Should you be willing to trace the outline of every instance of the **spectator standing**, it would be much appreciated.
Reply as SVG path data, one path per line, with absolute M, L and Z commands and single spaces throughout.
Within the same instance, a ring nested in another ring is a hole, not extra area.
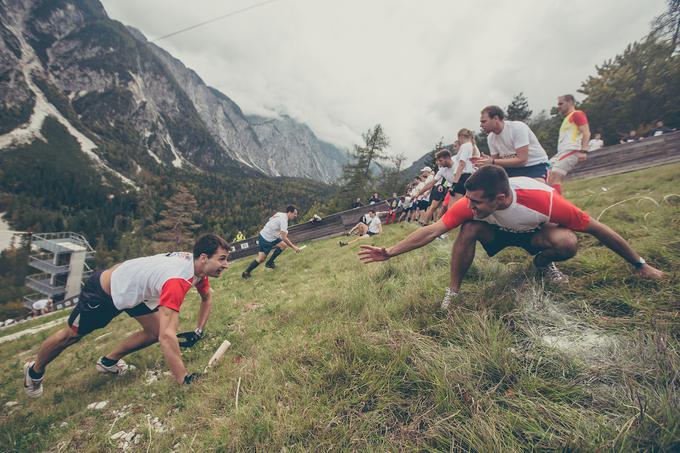
M 449 207 L 456 201 L 464 196 L 466 192 L 465 186 L 465 182 L 472 174 L 476 169 L 472 162 L 473 159 L 480 157 L 480 152 L 475 143 L 474 134 L 471 130 L 463 128 L 458 133 L 459 149 L 455 159 L 453 179 L 453 185 L 451 191 L 451 198 L 449 203 Z
M 568 94 L 558 97 L 558 111 L 565 116 L 560 128 L 557 149 L 557 153 L 550 161 L 551 166 L 548 180 L 548 184 L 554 188 L 558 193 L 562 193 L 562 183 L 566 175 L 576 166 L 578 162 L 586 159 L 586 155 L 590 138 L 590 131 L 587 116 L 583 111 L 575 109 L 575 99 L 573 95 Z
M 400 200 L 396 193 L 392 193 L 392 197 L 388 202 L 388 210 L 386 219 L 385 224 L 394 223 L 396 218 L 397 210 Z
M 603 147 L 604 143 L 601 137 L 601 133 L 595 133 L 593 137 L 589 142 L 588 147 L 588 152 L 591 152 L 599 149 Z
M 377 193 L 374 193 L 369 199 L 369 205 L 373 205 L 381 201 L 380 198 Z
M 504 121 L 504 112 L 499 106 L 487 106 L 481 111 L 480 126 L 488 135 L 488 143 L 491 155 L 484 155 L 477 159 L 472 159 L 475 166 L 480 167 L 493 164 L 503 167 L 510 177 L 526 176 L 544 183 L 547 177 L 548 156 L 535 135 L 528 125 L 520 121 Z

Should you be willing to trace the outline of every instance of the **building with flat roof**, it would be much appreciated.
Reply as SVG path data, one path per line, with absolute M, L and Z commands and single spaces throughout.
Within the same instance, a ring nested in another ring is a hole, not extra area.
M 74 304 L 77 297 L 80 293 L 83 279 L 89 277 L 93 271 L 87 262 L 95 257 L 95 252 L 84 236 L 71 232 L 60 232 L 56 233 L 40 233 L 31 235 L 33 253 L 29 258 L 28 265 L 41 272 L 30 275 L 26 279 L 26 286 L 37 292 L 24 297 L 24 303 L 30 309 L 34 301 L 48 297 L 53 299 L 55 309 L 65 308 Z

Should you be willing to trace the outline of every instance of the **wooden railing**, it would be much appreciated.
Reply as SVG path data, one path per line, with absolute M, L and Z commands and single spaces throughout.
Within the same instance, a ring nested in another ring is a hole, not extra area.
M 372 209 L 379 211 L 383 211 L 388 209 L 387 203 L 383 201 L 374 205 L 371 205 L 332 214 L 323 218 L 319 221 L 310 221 L 295 225 L 289 228 L 289 237 L 294 244 L 306 241 L 331 237 L 343 235 L 347 231 L 359 222 L 362 216 Z M 234 250 L 229 254 L 229 259 L 233 260 L 257 254 L 258 250 L 257 236 L 241 241 L 233 243 Z
M 680 131 L 659 136 L 646 138 L 637 142 L 608 146 L 588 154 L 588 159 L 578 164 L 576 168 L 569 173 L 569 179 L 580 179 L 624 173 L 650 167 L 680 161 Z

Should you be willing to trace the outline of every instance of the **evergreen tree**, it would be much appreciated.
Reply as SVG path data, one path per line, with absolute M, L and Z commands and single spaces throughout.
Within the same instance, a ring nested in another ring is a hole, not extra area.
M 632 129 L 636 129 L 642 133 L 651 128 L 654 121 L 662 118 L 668 127 L 680 127 L 680 53 L 670 54 L 673 43 L 650 37 L 644 41 L 631 44 L 621 54 L 597 67 L 597 75 L 589 77 L 582 85 L 580 90 L 586 97 L 580 107 L 588 114 L 592 130 L 602 130 L 605 144 L 618 143 L 619 139 Z
M 506 116 L 508 120 L 522 121 L 525 122 L 531 117 L 532 112 L 529 108 L 528 100 L 522 91 L 520 93 L 514 96 L 511 102 L 508 106 L 506 110 Z
M 389 140 L 380 124 L 378 124 L 373 128 L 369 128 L 362 136 L 364 142 L 362 146 L 356 145 L 353 146 L 353 150 L 350 154 L 350 161 L 343 169 L 342 187 L 339 192 L 336 205 L 341 209 L 346 209 L 352 201 L 358 197 L 365 197 L 365 195 L 370 189 L 372 185 L 371 164 L 389 159 L 384 150 L 389 146 Z
M 159 242 L 157 249 L 160 251 L 176 251 L 188 249 L 193 245 L 195 234 L 202 225 L 195 223 L 193 217 L 197 211 L 197 202 L 194 196 L 183 186 L 179 186 L 177 192 L 165 202 L 165 208 L 160 213 L 161 218 L 157 223 L 156 231 L 153 236 L 154 241 Z
M 667 7 L 665 12 L 656 17 L 652 23 L 652 29 L 649 37 L 667 41 L 670 45 L 668 54 L 672 55 L 675 51 L 680 41 L 680 0 L 666 0 Z

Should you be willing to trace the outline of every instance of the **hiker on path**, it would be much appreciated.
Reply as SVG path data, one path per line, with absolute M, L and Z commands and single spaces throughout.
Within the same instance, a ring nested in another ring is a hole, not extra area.
M 428 244 L 441 235 L 457 227 L 461 227 L 453 246 L 451 265 L 451 280 L 441 304 L 443 310 L 459 295 L 461 283 L 474 259 L 476 243 L 480 242 L 488 255 L 493 256 L 505 248 L 511 246 L 520 247 L 532 255 L 534 268 L 548 280 L 560 284 L 567 284 L 568 277 L 557 269 L 554 263 L 572 258 L 577 253 L 577 238 L 574 231 L 589 233 L 631 265 L 636 273 L 644 278 L 657 279 L 664 276 L 663 272 L 646 263 L 620 235 L 607 226 L 594 219 L 558 194 L 553 188 L 527 177 L 509 178 L 502 167 L 490 165 L 477 170 L 465 183 L 467 191 L 465 198 L 456 202 L 438 222 L 417 230 L 395 245 L 387 248 L 363 245 L 358 257 L 365 263 L 384 261 Z
M 201 297 L 197 328 L 192 342 L 198 341 L 210 315 L 212 299 L 208 277 L 219 277 L 228 267 L 228 243 L 216 235 L 210 234 L 197 239 L 192 252 L 177 252 L 132 259 L 116 265 L 104 271 L 96 272 L 89 278 L 83 287 L 78 302 L 69 316 L 66 327 L 53 334 L 42 343 L 34 361 L 27 362 L 24 366 L 24 390 L 30 397 L 39 397 L 43 392 L 43 380 L 46 367 L 65 350 L 93 331 L 104 327 L 124 311 L 141 325 L 142 329 L 130 335 L 112 351 L 96 360 L 96 368 L 98 372 L 116 375 L 124 374 L 130 368 L 121 358 L 131 353 L 159 342 L 166 363 L 178 383 L 190 384 L 196 376 L 188 373 L 182 361 L 177 335 L 180 308 L 189 290 L 195 286 Z
M 273 250 L 275 250 L 265 264 L 265 268 L 276 269 L 275 260 L 289 245 L 297 254 L 301 251 L 288 237 L 288 222 L 298 217 L 298 209 L 292 205 L 288 205 L 285 212 L 276 212 L 267 222 L 260 232 L 258 238 L 259 252 L 257 256 L 242 274 L 242 279 L 249 279 L 253 270 L 266 259 L 268 254 Z

